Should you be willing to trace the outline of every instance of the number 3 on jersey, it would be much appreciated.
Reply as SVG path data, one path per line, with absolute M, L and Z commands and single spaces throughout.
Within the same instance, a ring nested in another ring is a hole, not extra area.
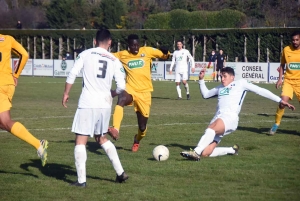
M 101 60 L 100 60 L 97 62 L 101 65 L 100 66 L 98 70 L 97 78 L 105 78 L 106 74 L 107 66 L 107 61 Z

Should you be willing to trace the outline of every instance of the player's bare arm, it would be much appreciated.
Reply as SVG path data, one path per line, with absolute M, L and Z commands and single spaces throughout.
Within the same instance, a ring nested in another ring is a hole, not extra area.
M 275 86 L 277 90 L 278 89 L 282 86 L 282 77 L 284 69 L 285 64 L 281 64 L 279 68 L 279 77 L 277 81 Z

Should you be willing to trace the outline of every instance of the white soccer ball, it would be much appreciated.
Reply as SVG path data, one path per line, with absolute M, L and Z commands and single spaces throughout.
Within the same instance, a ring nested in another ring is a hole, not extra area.
M 169 155 L 169 151 L 167 147 L 163 145 L 160 145 L 156 146 L 153 150 L 153 158 L 154 156 L 155 160 L 160 161 L 164 161 L 168 159 Z

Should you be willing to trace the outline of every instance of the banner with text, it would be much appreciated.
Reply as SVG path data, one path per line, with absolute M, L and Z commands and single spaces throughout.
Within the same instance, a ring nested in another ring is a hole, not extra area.
M 268 80 L 268 63 L 236 63 L 236 67 L 235 71 L 236 75 L 236 80 L 241 78 L 245 79 L 249 81 L 256 82 L 260 82 L 262 81 L 267 82 Z M 227 67 L 227 64 L 226 65 Z
M 53 60 L 38 59 L 34 59 L 33 62 L 33 75 L 36 76 L 53 76 Z
M 165 62 L 161 61 L 157 61 L 159 62 L 152 62 L 151 71 L 151 77 L 153 80 L 157 79 L 161 80 L 159 79 L 164 79 L 164 66 Z
M 28 75 L 32 76 L 32 59 L 28 59 L 28 60 L 23 69 L 21 73 L 21 75 Z M 20 59 L 13 59 L 12 62 L 13 69 L 15 69 L 17 67 L 19 60 Z

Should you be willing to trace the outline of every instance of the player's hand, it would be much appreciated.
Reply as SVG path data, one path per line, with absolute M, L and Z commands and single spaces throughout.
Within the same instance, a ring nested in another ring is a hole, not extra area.
M 68 94 L 64 94 L 63 97 L 62 101 L 62 105 L 66 108 L 67 108 L 66 102 L 67 104 L 69 97 L 69 95 Z
M 13 76 L 13 78 L 15 86 L 19 85 L 18 84 L 18 78 L 17 78 Z
M 293 111 L 296 109 L 295 106 L 294 106 L 283 100 L 281 100 L 280 104 L 281 104 L 287 107 Z
M 172 75 L 172 71 L 169 71 L 169 74 Z
M 204 68 L 200 71 L 199 76 L 199 80 L 202 80 L 204 78 L 205 72 L 205 68 Z
M 195 68 L 192 68 L 191 71 L 193 74 L 195 72 Z
M 118 95 L 116 92 L 116 90 L 111 90 L 111 94 L 112 98 L 113 98 Z
M 275 86 L 277 90 L 278 89 L 282 86 L 282 81 L 283 80 L 279 79 L 276 84 Z

